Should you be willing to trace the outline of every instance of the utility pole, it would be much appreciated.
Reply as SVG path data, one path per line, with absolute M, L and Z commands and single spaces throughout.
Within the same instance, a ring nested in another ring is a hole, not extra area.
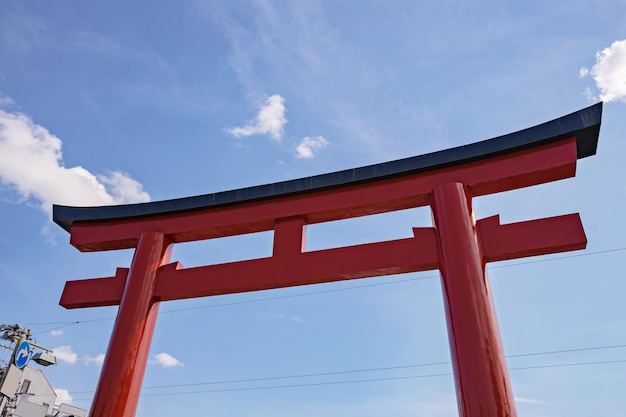
M 0 338 L 9 341 L 9 346 L 4 345 L 0 345 L 0 347 L 7 349 L 12 349 L 10 361 L 4 366 L 0 365 L 0 416 L 5 417 L 8 402 L 15 402 L 17 399 L 17 391 L 22 372 L 22 368 L 32 359 L 37 363 L 43 366 L 47 366 L 56 364 L 56 357 L 52 354 L 52 350 L 36 343 L 32 339 L 30 329 L 24 328 L 19 324 L 12 325 L 0 324 Z M 34 353 L 33 348 L 37 348 L 43 350 L 43 352 Z

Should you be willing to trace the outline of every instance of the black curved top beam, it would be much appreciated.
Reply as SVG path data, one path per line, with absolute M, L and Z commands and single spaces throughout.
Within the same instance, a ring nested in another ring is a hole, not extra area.
M 53 206 L 53 221 L 69 232 L 74 222 L 93 222 L 134 218 L 183 212 L 243 203 L 353 185 L 440 169 L 477 161 L 547 144 L 571 137 L 576 137 L 578 159 L 593 155 L 596 151 L 602 113 L 602 102 L 542 124 L 502 136 L 466 145 L 426 154 L 388 162 L 309 177 L 221 192 L 184 198 L 144 203 L 110 206 L 89 207 Z

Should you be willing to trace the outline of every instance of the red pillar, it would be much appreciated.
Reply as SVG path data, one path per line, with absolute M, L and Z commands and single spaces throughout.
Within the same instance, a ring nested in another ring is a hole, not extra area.
M 479 244 L 471 202 L 471 194 L 463 184 L 454 182 L 436 186 L 431 195 L 431 202 L 439 243 L 440 267 L 449 338 L 460 417 L 513 417 L 517 415 L 500 335 L 481 248 Z
M 147 361 L 159 305 L 153 301 L 153 293 L 156 280 L 156 273 L 159 266 L 168 262 L 170 257 L 169 242 L 160 232 L 143 232 L 139 240 L 131 265 L 117 317 L 114 326 L 89 417 L 131 417 L 135 414 Z

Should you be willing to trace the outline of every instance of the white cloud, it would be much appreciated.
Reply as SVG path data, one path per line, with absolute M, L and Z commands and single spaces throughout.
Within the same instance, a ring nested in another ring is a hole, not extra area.
M 34 123 L 28 116 L 20 113 L 12 113 L 0 110 L 0 182 L 15 188 L 23 202 L 32 199 L 36 200 L 41 209 L 50 215 L 53 203 L 78 206 L 107 205 L 149 201 L 150 197 L 143 189 L 140 183 L 120 172 L 112 172 L 105 175 L 96 176 L 81 166 L 66 168 L 62 160 L 62 141 L 43 127 Z
M 84 358 L 84 364 L 87 365 L 93 365 L 100 366 L 102 365 L 104 361 L 105 355 L 104 353 L 101 353 L 93 357 L 88 355 L 87 354 Z
M 325 138 L 321 136 L 317 136 L 313 137 L 308 136 L 303 138 L 296 148 L 297 155 L 295 156 L 298 158 L 304 158 L 306 159 L 313 158 L 315 153 L 321 149 L 326 147 L 330 144 Z
M 97 177 L 108 189 L 109 193 L 117 204 L 122 204 L 138 202 L 145 202 L 150 200 L 149 194 L 143 190 L 142 184 L 125 174 L 117 171 L 115 172 L 111 172 L 106 175 L 100 175 Z
M 157 364 L 165 368 L 181 366 L 181 367 L 185 365 L 179 361 L 179 360 L 167 353 L 161 353 L 154 355 L 155 361 L 151 361 L 151 363 Z
M 53 337 L 59 336 L 64 333 L 63 332 L 62 330 L 51 330 L 50 332 L 51 336 L 55 336 Z
M 244 126 L 227 129 L 229 133 L 236 137 L 245 137 L 258 134 L 267 134 L 276 141 L 280 141 L 284 132 L 284 126 L 287 122 L 285 115 L 286 109 L 284 105 L 284 99 L 279 95 L 273 95 L 268 97 L 265 103 L 261 108 L 255 119 Z
M 593 78 L 597 87 L 600 91 L 599 99 L 606 102 L 617 101 L 621 101 L 626 102 L 626 39 L 613 42 L 611 46 L 602 50 L 596 54 L 596 63 L 590 70 L 586 68 L 581 68 L 580 73 L 581 78 L 590 74 Z M 589 91 L 585 92 L 588 97 L 592 96 Z
M 62 403 L 70 405 L 73 401 L 73 397 L 72 397 L 67 389 L 59 388 L 54 388 L 55 393 L 57 394 L 57 398 L 55 404 L 58 405 L 62 404 Z
M 73 350 L 71 346 L 64 345 L 53 348 L 53 354 L 57 359 L 70 364 L 74 364 L 78 361 L 78 356 Z

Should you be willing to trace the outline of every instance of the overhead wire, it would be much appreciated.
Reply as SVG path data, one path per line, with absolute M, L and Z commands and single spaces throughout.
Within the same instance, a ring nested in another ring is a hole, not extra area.
M 312 377 L 336 375 L 352 373 L 359 373 L 392 370 L 443 365 L 450 365 L 451 361 L 444 361 L 442 362 L 434 362 L 418 364 L 393 366 L 352 370 L 326 372 L 322 373 L 303 374 L 283 376 L 231 380 L 217 381 L 198 383 L 193 383 L 169 385 L 151 386 L 144 387 L 144 389 L 148 389 L 172 387 L 200 385 L 208 385 L 232 383 L 252 382 L 268 380 L 285 379 Z M 626 344 L 612 345 L 560 350 L 539 352 L 511 355 L 505 356 L 508 358 L 543 355 L 578 352 L 585 351 L 609 349 L 622 348 L 626 347 Z
M 183 391 L 152 393 L 142 393 L 139 397 L 167 396 L 195 394 L 234 392 L 293 388 L 319 386 L 338 385 L 360 383 L 376 382 L 391 381 L 452 376 L 452 372 L 446 372 L 442 373 L 392 377 L 334 381 L 314 382 L 306 383 L 248 387 L 239 387 L 215 389 L 195 391 Z M 609 364 L 626 363 L 626 359 L 622 360 L 602 361 L 588 362 L 570 363 L 547 365 L 516 367 L 518 368 L 509 368 L 509 371 L 515 371 L 550 368 L 578 366 L 583 366 Z M 91 400 L 91 398 L 78 398 L 73 401 L 86 401 Z M 82 393 L 87 393 L 87 390 L 80 392 L 75 392 L 75 394 Z
M 327 372 L 263 377 L 239 379 L 214 381 L 191 383 L 162 385 L 154 386 L 144 386 L 142 390 L 210 385 L 214 385 L 253 382 L 267 381 L 283 379 L 310 378 L 324 376 L 345 375 L 343 374 L 374 372 L 433 366 L 450 365 L 451 361 L 442 361 L 417 364 L 393 366 Z M 626 344 L 620 344 L 616 345 L 609 345 L 557 350 L 526 353 L 505 356 L 508 358 L 525 357 L 532 356 L 557 354 L 609 349 L 626 348 Z M 535 369 L 555 367 L 572 366 L 626 362 L 626 361 L 626 360 L 621 360 L 560 364 L 528 366 L 513 368 L 509 368 L 510 371 L 517 370 Z M 94 391 L 76 391 L 75 394 L 89 393 Z M 440 375 L 451 375 L 450 373 Z

